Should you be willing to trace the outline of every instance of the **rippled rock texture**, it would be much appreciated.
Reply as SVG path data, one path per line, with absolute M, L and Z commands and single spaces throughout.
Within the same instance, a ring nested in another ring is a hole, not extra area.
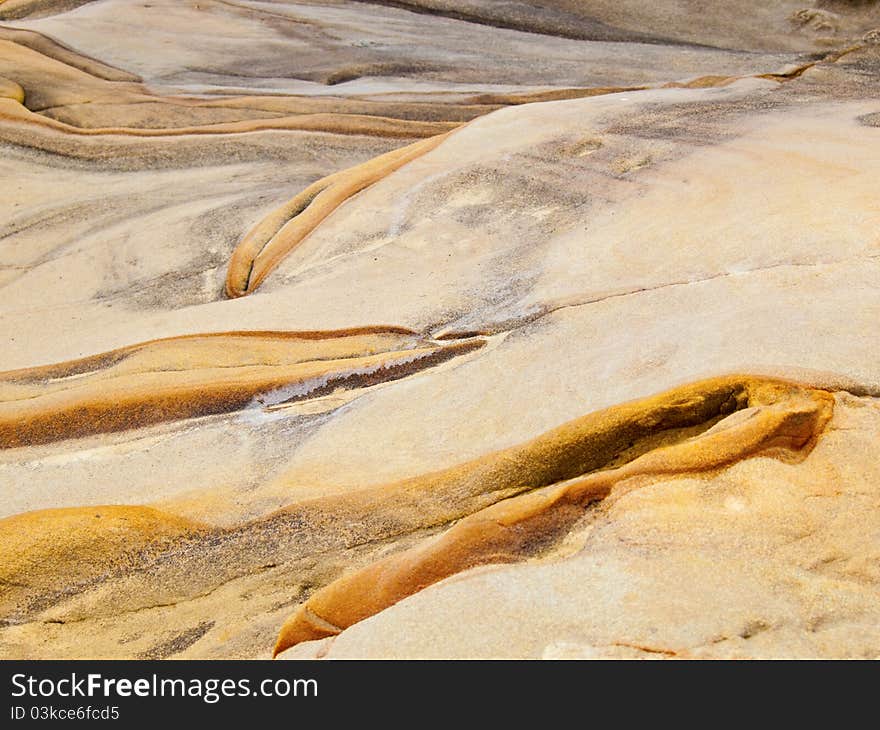
M 518 1 L 304 2 L 0 0 L 0 388 L 0 656 L 7 658 L 591 657 L 876 657 L 880 655 L 880 5 L 870 0 L 759 3 Z

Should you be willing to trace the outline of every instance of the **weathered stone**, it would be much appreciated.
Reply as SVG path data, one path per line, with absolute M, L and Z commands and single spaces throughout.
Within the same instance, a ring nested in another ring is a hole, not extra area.
M 708 11 L 698 2 L 492 3 L 479 0 L 416 0 L 406 3 L 256 3 L 6 0 L 0 3 L 0 288 L 0 489 L 0 654 L 4 657 L 272 657 L 509 657 L 875 657 L 880 655 L 880 363 L 880 129 L 878 3 L 740 2 Z

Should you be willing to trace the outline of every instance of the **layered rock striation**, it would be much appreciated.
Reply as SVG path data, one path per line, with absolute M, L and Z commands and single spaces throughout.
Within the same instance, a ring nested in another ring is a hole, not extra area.
M 880 103 L 880 6 L 876 2 L 746 3 L 708 10 L 703 3 L 565 2 L 170 2 L 7 0 L 0 2 L 0 337 L 0 655 L 7 658 L 484 657 L 875 657 L 880 655 L 880 328 Z

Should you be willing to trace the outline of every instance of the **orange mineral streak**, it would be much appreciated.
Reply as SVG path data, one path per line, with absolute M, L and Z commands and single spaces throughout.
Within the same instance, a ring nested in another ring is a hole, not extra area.
M 330 332 L 234 332 L 184 336 L 151 341 L 73 361 L 0 373 L 0 448 L 27 446 L 98 433 L 114 432 L 172 420 L 234 411 L 245 407 L 321 395 L 338 387 L 349 389 L 396 379 L 482 346 L 481 339 L 441 346 L 424 340 L 402 328 L 363 328 Z
M 106 64 L 96 59 L 75 51 L 52 38 L 36 31 L 0 25 L 0 41 L 6 41 L 35 53 L 34 58 L 42 57 L 47 62 L 53 61 L 59 64 L 82 72 L 97 79 L 121 82 L 140 82 L 139 76 Z M 3 11 L 11 8 L 10 0 L 0 3 Z M 22 59 L 18 58 L 18 62 L 20 67 Z M 5 54 L 0 51 L 0 59 Z
M 736 81 L 741 77 L 729 76 L 710 75 L 703 76 L 686 81 L 675 81 L 664 84 L 663 88 L 689 88 L 693 89 L 708 88 L 715 88 L 727 86 Z
M 314 593 L 282 626 L 275 649 L 276 654 L 298 643 L 333 635 L 432 584 L 474 566 L 523 560 L 537 555 L 564 535 L 591 504 L 606 499 L 629 478 L 710 471 L 758 454 L 784 459 L 800 458 L 809 450 L 833 412 L 833 398 L 829 393 L 781 380 L 729 375 L 691 384 L 655 396 L 593 413 L 547 433 L 530 442 L 459 467 L 486 475 L 488 463 L 494 465 L 496 477 L 506 473 L 507 483 L 498 483 L 496 488 L 513 487 L 515 478 L 532 490 L 498 502 L 459 521 L 442 534 L 404 552 L 395 554 L 339 579 Z M 701 424 L 708 426 L 698 435 L 677 440 L 664 439 L 661 435 Z
M 442 143 L 455 129 L 390 152 L 349 169 L 335 173 L 314 183 L 288 202 L 271 212 L 247 233 L 234 252 L 227 271 L 226 294 L 232 298 L 252 293 L 285 256 L 291 251 L 346 199 Z M 472 105 L 504 106 L 578 98 L 641 90 L 648 87 L 598 87 L 561 89 L 518 94 L 485 94 L 468 97 L 465 102 Z M 785 82 L 798 77 L 806 70 L 822 62 L 833 62 L 863 46 L 854 46 L 841 51 L 831 53 L 814 62 L 777 73 L 759 74 L 752 77 Z M 744 77 L 734 76 L 708 75 L 681 82 L 675 81 L 664 84 L 663 88 L 706 88 L 727 86 Z
M 791 461 L 803 459 L 833 413 L 832 394 L 785 380 L 733 375 L 702 381 L 583 416 L 526 442 L 443 470 L 368 489 L 293 504 L 234 526 L 208 525 L 148 506 L 100 506 L 42 510 L 0 519 L 0 614 L 18 623 L 99 586 L 120 586 L 143 575 L 158 575 L 158 601 L 190 596 L 191 571 L 204 571 L 207 564 L 219 568 L 198 587 L 201 591 L 248 571 L 251 550 L 256 565 L 273 558 L 273 545 L 285 556 L 292 551 L 302 558 L 340 544 L 361 545 L 385 537 L 452 524 L 444 533 L 326 584 L 301 605 L 280 630 L 276 653 L 305 640 L 331 636 L 435 582 L 475 566 L 524 560 L 542 555 L 563 537 L 591 504 L 652 482 L 652 477 L 714 470 L 755 455 Z M 19 387 L 28 385 L 27 375 L 37 375 L 41 382 L 61 376 L 75 377 L 116 368 L 120 379 L 151 365 L 151 358 L 169 364 L 172 352 L 184 360 L 249 349 L 255 358 L 294 356 L 273 348 L 281 342 L 304 349 L 325 345 L 361 352 L 380 345 L 374 338 L 387 338 L 383 348 L 412 335 L 398 331 L 362 332 L 343 336 L 303 339 L 284 333 L 241 333 L 163 340 L 35 371 L 15 371 Z M 251 343 L 253 347 L 230 347 L 235 339 Z M 136 596 L 127 605 L 138 608 Z
M 317 181 L 286 203 L 274 210 L 249 231 L 233 252 L 229 265 L 226 281 L 226 294 L 231 297 L 238 297 L 253 292 L 286 255 L 347 199 L 408 163 L 439 146 L 452 132 L 447 132 L 386 153 L 354 167 L 332 174 Z
M 330 175 L 315 182 L 293 198 L 267 215 L 248 232 L 233 252 L 227 272 L 226 294 L 233 298 L 252 293 L 278 264 L 286 256 L 347 199 L 443 143 L 455 129 L 386 153 L 354 167 Z M 489 105 L 489 111 L 499 106 L 588 97 L 619 92 L 628 89 L 614 88 L 597 88 L 593 89 L 566 89 L 518 94 L 488 94 L 472 97 L 467 100 L 470 105 Z
M 363 135 L 377 137 L 408 138 L 428 137 L 458 127 L 458 123 L 410 121 L 377 116 L 324 113 L 305 114 L 221 123 L 161 128 L 113 127 L 84 128 L 56 120 L 30 111 L 20 104 L 13 105 L 4 100 L 4 104 L 0 108 L 0 122 L 30 126 L 66 135 L 89 136 L 165 137 L 213 134 L 235 134 L 271 130 L 291 130 L 312 131 L 348 135 Z
M 104 505 L 43 510 L 16 515 L 0 520 L 0 608 L 5 614 L 17 604 L 58 589 L 75 592 L 75 587 L 143 559 L 143 555 L 186 537 L 195 537 L 206 533 L 207 528 L 199 523 L 144 506 L 108 506 Z
M 293 198 L 269 213 L 248 232 L 233 252 L 227 272 L 226 293 L 231 299 L 252 293 L 278 264 L 287 255 L 335 210 L 350 197 L 442 144 L 455 129 L 386 153 L 354 167 L 334 173 L 315 182 Z M 488 105 L 487 111 L 502 106 L 588 97 L 634 89 L 610 88 L 565 89 L 517 94 L 486 94 L 467 99 L 468 105 Z M 457 130 L 464 125 L 456 125 Z

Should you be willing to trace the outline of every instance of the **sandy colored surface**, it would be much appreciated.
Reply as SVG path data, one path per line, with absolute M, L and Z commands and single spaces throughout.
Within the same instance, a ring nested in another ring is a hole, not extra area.
M 561 544 L 541 559 L 515 566 L 478 568 L 446 580 L 351 628 L 335 639 L 303 643 L 282 657 L 475 657 L 573 659 L 610 658 L 877 658 L 879 654 L 877 584 L 878 540 L 876 526 L 878 495 L 877 443 L 880 436 L 880 409 L 876 398 L 860 399 L 838 395 L 833 420 L 815 448 L 803 462 L 794 465 L 763 457 L 748 459 L 714 474 L 635 479 L 621 485 L 618 498 L 586 515 Z
M 4 0 L 0 10 L 0 386 L 0 657 L 168 657 L 335 657 L 872 657 L 880 655 L 880 473 L 880 199 L 879 4 L 742 3 L 712 10 L 697 2 L 495 3 L 466 0 L 404 2 L 163 2 Z

